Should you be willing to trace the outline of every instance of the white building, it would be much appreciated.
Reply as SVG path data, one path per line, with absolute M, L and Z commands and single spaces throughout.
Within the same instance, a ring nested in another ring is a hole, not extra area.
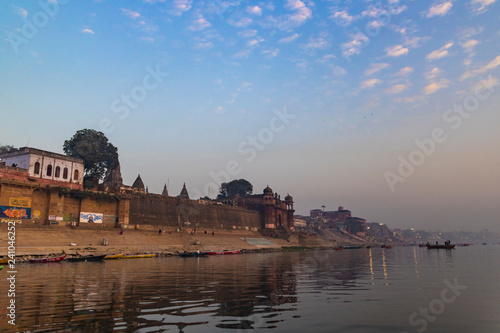
M 0 153 L 0 162 L 10 167 L 17 167 L 27 169 L 30 176 L 45 179 L 64 182 L 83 184 L 84 170 L 84 161 L 81 159 L 29 147 L 24 147 L 5 153 Z

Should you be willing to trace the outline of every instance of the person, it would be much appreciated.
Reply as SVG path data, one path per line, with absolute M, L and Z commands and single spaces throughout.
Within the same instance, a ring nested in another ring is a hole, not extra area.
M 120 233 L 120 235 L 123 235 L 123 228 L 121 228 Z
M 162 233 L 162 229 L 160 228 L 158 232 L 159 235 L 163 234 Z
M 207 234 L 207 230 L 206 231 L 205 229 L 204 234 Z
M 214 231 L 212 229 L 212 236 L 214 236 Z
M 200 254 L 200 252 L 198 248 L 196 252 L 198 254 Z

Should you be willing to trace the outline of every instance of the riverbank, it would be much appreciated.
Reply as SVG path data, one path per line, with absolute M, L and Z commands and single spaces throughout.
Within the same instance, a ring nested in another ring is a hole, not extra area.
M 146 254 L 155 253 L 159 255 L 169 255 L 184 251 L 217 251 L 239 249 L 247 252 L 266 251 L 279 251 L 283 248 L 301 248 L 336 247 L 337 243 L 324 240 L 316 235 L 302 234 L 294 234 L 286 239 L 262 236 L 259 232 L 236 230 L 232 231 L 222 230 L 215 230 L 212 236 L 212 230 L 198 230 L 194 235 L 191 229 L 187 230 L 164 229 L 160 235 L 157 229 L 153 230 L 126 228 L 121 235 L 118 228 L 107 228 L 96 225 L 81 227 L 34 225 L 16 225 L 15 236 L 15 250 L 16 256 L 30 257 L 35 256 L 46 256 L 63 253 L 71 255 L 75 254 L 115 254 L 119 253 L 132 254 Z M 2 224 L 0 231 L 0 257 L 6 256 L 8 251 L 7 226 Z

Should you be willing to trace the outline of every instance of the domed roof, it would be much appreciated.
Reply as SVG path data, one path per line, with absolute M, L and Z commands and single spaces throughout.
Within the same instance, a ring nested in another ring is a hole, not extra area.
M 291 196 L 287 193 L 287 196 L 285 197 L 285 201 L 293 201 L 293 197 Z
M 273 195 L 273 190 L 267 185 L 263 192 L 265 196 L 266 195 Z

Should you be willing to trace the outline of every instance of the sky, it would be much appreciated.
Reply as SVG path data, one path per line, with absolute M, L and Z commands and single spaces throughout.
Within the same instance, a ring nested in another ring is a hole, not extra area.
M 166 183 L 171 196 L 179 194 L 185 182 L 191 198 L 215 197 L 222 182 L 243 178 L 251 182 L 258 194 L 268 185 L 282 197 L 293 195 L 296 214 L 308 215 L 310 209 L 336 210 L 340 205 L 352 211 L 352 215 L 393 227 L 433 230 L 500 231 L 500 157 L 498 124 L 500 120 L 500 0 L 436 1 L 331 1 L 321 0 L 247 1 L 138 0 L 134 1 L 74 1 L 64 0 L 17 1 L 0 1 L 0 143 L 32 147 L 62 153 L 62 144 L 82 128 L 101 130 L 118 149 L 124 183 L 131 185 L 139 173 L 150 193 L 160 193 Z

